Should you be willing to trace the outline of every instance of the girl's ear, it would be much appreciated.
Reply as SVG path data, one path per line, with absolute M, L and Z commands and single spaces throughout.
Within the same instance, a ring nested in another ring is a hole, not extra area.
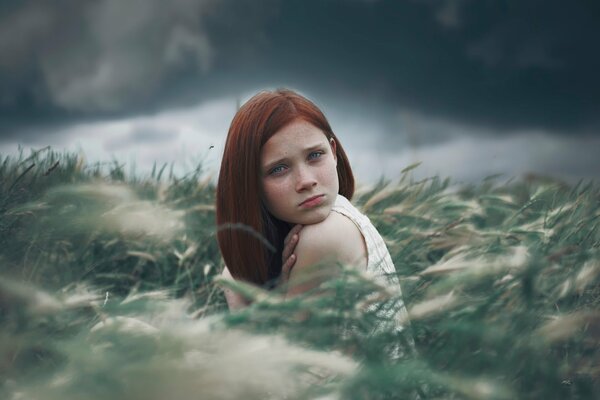
M 337 158 L 336 147 L 336 143 L 334 139 L 335 138 L 331 138 L 330 137 L 329 142 L 332 152 L 334 160 L 336 163 L 337 166 Z

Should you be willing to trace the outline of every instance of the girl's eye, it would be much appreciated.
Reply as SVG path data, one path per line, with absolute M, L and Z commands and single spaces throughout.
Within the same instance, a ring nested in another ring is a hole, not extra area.
M 282 165 L 278 165 L 269 171 L 269 174 L 272 175 L 276 175 L 280 174 L 284 171 L 285 167 Z
M 316 151 L 311 153 L 310 153 L 308 157 L 310 159 L 315 159 L 320 158 L 323 154 L 323 152 L 321 151 Z

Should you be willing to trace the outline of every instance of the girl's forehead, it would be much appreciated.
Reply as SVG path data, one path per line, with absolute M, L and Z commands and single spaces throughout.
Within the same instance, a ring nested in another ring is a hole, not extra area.
M 289 132 L 275 135 L 265 143 L 261 150 L 261 157 L 264 161 L 268 161 L 268 159 L 295 154 L 296 153 L 300 154 L 310 149 L 322 146 L 328 143 L 326 136 L 321 131 L 317 130 L 312 132 L 300 132 L 293 134 Z
M 321 130 L 308 122 L 301 120 L 296 120 L 285 126 L 279 130 L 266 141 L 265 145 L 272 144 L 270 145 L 277 144 L 284 145 L 291 142 L 318 141 L 322 141 L 327 140 L 325 133 Z

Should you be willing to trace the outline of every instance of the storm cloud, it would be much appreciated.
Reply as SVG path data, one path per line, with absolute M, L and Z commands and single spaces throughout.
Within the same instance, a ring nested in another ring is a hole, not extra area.
M 52 2 L 32 1 L 5 3 L 0 10 L 0 105 L 4 136 L 33 123 L 145 113 L 160 109 L 242 91 L 256 86 L 285 84 L 303 88 L 321 97 L 363 96 L 366 103 L 375 102 L 377 107 L 406 108 L 448 119 L 501 128 L 544 128 L 556 132 L 587 133 L 597 130 L 600 54 L 594 49 L 599 32 L 599 7 L 592 2 L 447 0 L 443 1 L 289 1 L 177 0 L 165 3 L 157 0 L 114 0 L 84 1 L 65 0 Z
M 467 179 L 485 162 L 495 172 L 521 173 L 543 169 L 561 176 L 596 176 L 600 171 L 595 149 L 600 125 L 600 53 L 596 50 L 600 29 L 600 5 L 593 1 L 521 0 L 329 0 L 325 1 L 275 0 L 150 0 L 40 1 L 4 1 L 0 5 L 0 145 L 0 151 L 16 144 L 67 146 L 68 140 L 87 141 L 99 149 L 116 153 L 149 149 L 142 157 L 147 164 L 153 156 L 167 162 L 168 153 L 157 148 L 168 146 L 172 154 L 182 154 L 182 149 L 202 151 L 221 144 L 237 104 L 262 88 L 290 87 L 310 97 L 322 107 L 365 177 L 400 170 L 410 162 L 424 160 L 423 171 L 439 173 L 438 166 L 463 162 L 470 166 L 449 171 Z M 205 112 L 218 106 L 218 113 Z
M 174 99 L 182 101 L 191 94 L 177 88 L 193 84 L 196 99 L 207 98 L 206 88 L 211 86 L 210 80 L 231 62 L 231 56 L 240 57 L 249 63 L 263 41 L 262 27 L 273 11 L 273 2 L 265 1 L 258 5 L 251 1 L 177 0 L 166 2 L 155 0 L 112 0 L 90 1 L 64 0 L 53 2 L 26 1 L 2 5 L 0 17 L 0 110 L 4 134 L 32 124 L 111 117 L 151 112 L 161 108 Z M 225 35 L 229 26 L 234 26 L 236 30 Z

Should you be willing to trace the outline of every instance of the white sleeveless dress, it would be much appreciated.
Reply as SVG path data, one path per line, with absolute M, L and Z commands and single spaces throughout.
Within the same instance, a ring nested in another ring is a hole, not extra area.
M 393 262 L 383 239 L 368 217 L 362 213 L 352 205 L 348 199 L 338 194 L 332 210 L 349 218 L 357 227 L 364 238 L 367 249 L 367 272 L 372 275 L 377 282 L 387 287 L 392 293 L 396 297 L 401 300 L 398 302 L 393 302 L 386 307 L 379 310 L 378 315 L 382 316 L 382 321 L 389 321 L 383 323 L 373 333 L 377 332 L 380 329 L 388 328 L 387 322 L 391 324 L 396 332 L 402 332 L 408 322 L 408 316 L 407 311 L 401 296 L 401 290 L 400 285 Z M 392 358 L 398 358 L 405 354 L 407 350 L 400 347 L 394 346 L 392 350 Z M 409 348 L 409 352 L 414 351 L 414 343 L 409 332 L 405 332 L 408 336 Z

